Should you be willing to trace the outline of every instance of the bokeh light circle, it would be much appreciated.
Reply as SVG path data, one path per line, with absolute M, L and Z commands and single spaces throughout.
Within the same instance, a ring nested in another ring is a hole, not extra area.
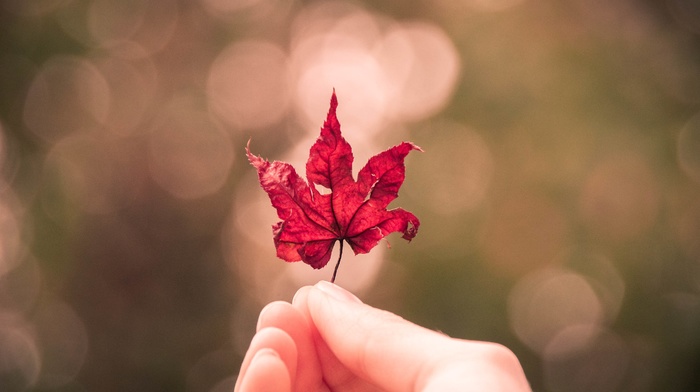
M 335 87 L 339 100 L 339 109 L 342 113 L 343 132 L 346 136 L 350 134 L 364 134 L 377 132 L 381 127 L 387 98 L 386 83 L 381 66 L 373 52 L 373 45 L 381 36 L 380 23 L 377 17 L 358 6 L 344 2 L 335 1 L 312 4 L 304 8 L 295 18 L 292 26 L 291 69 L 295 84 L 294 94 L 296 107 L 302 119 L 312 134 L 316 133 L 318 121 L 328 109 L 328 98 Z
M 36 333 L 42 356 L 42 367 L 39 382 L 42 387 L 49 388 L 54 388 L 62 386 L 74 380 L 81 368 L 86 358 L 88 350 L 88 338 L 87 331 L 83 322 L 74 310 L 66 303 L 56 300 L 45 300 L 32 315 L 32 320 L 35 325 L 34 329 Z
M 17 314 L 26 314 L 34 308 L 42 293 L 42 271 L 40 266 L 34 258 L 30 257 L 25 257 L 16 267 L 4 275 L 0 275 L 0 309 L 7 311 L 17 312 Z
M 593 233 L 604 236 L 607 240 L 616 241 L 625 241 L 641 235 L 651 228 L 656 220 L 660 206 L 660 194 L 659 185 L 655 176 L 645 158 L 636 153 L 629 153 L 614 156 L 600 161 L 587 176 L 581 192 L 580 209 L 580 216 Z
M 542 354 L 546 348 L 555 337 L 566 328 L 578 325 L 587 325 L 596 326 L 601 324 L 603 320 L 603 307 L 596 293 L 584 277 L 576 273 L 561 269 L 550 268 L 533 272 L 520 279 L 509 294 L 508 305 L 511 328 L 518 338 L 535 352 Z
M 421 146 L 427 153 L 429 157 L 421 157 L 424 163 L 412 169 L 412 175 L 423 179 L 429 183 L 430 191 L 421 196 L 429 205 L 432 210 L 442 215 L 447 216 L 466 211 L 472 211 L 481 205 L 485 198 L 491 184 L 494 171 L 494 161 L 491 149 L 481 135 L 473 130 L 457 124 L 444 121 L 433 124 L 425 131 L 430 133 L 426 142 L 421 142 Z
M 127 40 L 138 31 L 139 28 L 143 25 L 146 8 L 149 2 L 141 0 L 125 0 L 116 2 L 107 0 L 94 0 L 90 5 L 87 18 L 88 28 L 94 39 L 103 44 L 106 44 L 117 41 Z
M 443 109 L 451 97 L 457 83 L 461 67 L 459 53 L 449 36 L 436 25 L 422 22 L 396 24 L 383 38 L 381 48 L 390 52 L 381 56 L 383 60 L 384 78 L 393 82 L 395 86 L 390 98 L 389 109 L 393 118 L 400 121 L 417 121 L 431 116 Z
M 26 390 L 32 387 L 37 383 L 41 369 L 41 354 L 34 335 L 31 331 L 31 327 L 19 314 L 0 311 L 0 377 L 4 378 L 9 384 L 4 386 L 11 390 Z
M 628 373 L 631 362 L 631 353 L 627 344 L 620 336 L 609 330 L 592 326 L 572 326 L 561 331 L 548 346 L 544 353 L 544 376 L 548 391 L 557 392 L 610 392 L 619 391 Z
M 54 57 L 47 61 L 32 82 L 27 93 L 24 108 L 24 121 L 28 129 L 32 131 L 35 135 L 47 142 L 55 142 L 71 134 L 93 130 L 102 126 L 107 118 L 111 103 L 111 98 L 109 85 L 98 69 L 90 62 L 84 58 L 60 55 Z
M 128 0 L 124 1 L 94 0 L 89 6 L 86 20 L 87 30 L 92 41 L 96 41 L 98 45 L 109 48 L 120 45 L 126 42 L 136 42 L 146 50 L 148 54 L 153 54 L 162 50 L 169 42 L 173 36 L 178 25 L 179 17 L 179 11 L 177 2 L 173 0 Z
M 207 82 L 207 94 L 211 111 L 228 124 L 236 128 L 248 130 L 272 125 L 279 121 L 286 112 L 289 104 L 289 89 L 287 56 L 279 46 L 267 41 L 257 40 L 249 40 L 234 43 L 223 50 L 217 57 L 211 67 Z
M 292 74 L 296 83 L 295 95 L 298 110 L 307 123 L 312 123 L 323 110 L 322 102 L 332 88 L 336 89 L 348 114 L 344 118 L 349 132 L 376 133 L 386 124 L 418 121 L 434 115 L 445 107 L 455 89 L 461 69 L 461 62 L 457 49 L 448 35 L 437 25 L 425 22 L 397 22 L 344 3 L 331 2 L 307 7 L 295 20 L 292 41 Z
M 56 191 L 61 192 L 73 208 L 95 214 L 104 214 L 118 210 L 130 204 L 138 195 L 145 178 L 142 172 L 143 164 L 133 158 L 138 148 L 121 140 L 110 140 L 91 133 L 71 136 L 64 139 L 54 145 L 49 152 L 44 163 L 44 178 L 55 180 Z M 61 219 L 60 214 L 66 212 L 55 197 L 44 197 L 41 203 L 48 216 Z
M 316 124 L 321 119 L 325 118 L 331 93 L 335 87 L 339 102 L 339 112 L 344 135 L 359 134 L 373 134 L 380 130 L 384 119 L 383 115 L 387 102 L 386 90 L 384 86 L 383 72 L 376 60 L 366 48 L 358 48 L 351 44 L 341 36 L 331 36 L 327 37 L 312 37 L 302 44 L 309 47 L 308 51 L 300 46 L 294 54 L 295 66 L 299 71 L 295 92 L 295 101 L 305 124 Z M 315 134 L 318 128 L 308 127 L 309 131 Z
M 149 169 L 152 177 L 161 187 L 174 196 L 183 199 L 194 199 L 213 194 L 223 186 L 228 177 L 235 155 L 230 137 L 203 112 L 196 110 L 185 100 L 171 103 L 149 134 Z
M 137 60 L 133 60 L 111 56 L 93 59 L 94 64 L 99 70 L 109 85 L 111 96 L 111 103 L 109 112 L 105 119 L 105 130 L 115 136 L 130 136 L 142 129 L 141 125 L 146 114 L 150 112 L 157 87 L 157 72 L 155 66 L 150 58 L 144 57 Z

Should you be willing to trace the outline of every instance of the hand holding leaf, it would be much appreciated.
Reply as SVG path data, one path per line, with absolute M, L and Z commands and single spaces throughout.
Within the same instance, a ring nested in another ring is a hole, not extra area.
M 273 235 L 278 257 L 288 262 L 302 261 L 317 269 L 328 264 L 335 241 L 340 241 L 340 254 L 331 282 L 335 280 L 345 240 L 356 254 L 368 253 L 381 239 L 394 232 L 403 232 L 403 238 L 409 241 L 416 235 L 420 222 L 413 214 L 400 208 L 387 210 L 388 204 L 398 196 L 398 191 L 405 178 L 404 160 L 410 151 L 421 148 L 409 142 L 404 142 L 372 157 L 360 171 L 357 180 L 353 179 L 352 170 L 353 156 L 351 147 L 341 135 L 340 125 L 336 116 L 337 99 L 334 91 L 327 117 L 319 137 L 311 148 L 306 168 L 308 182 L 301 178 L 290 164 L 276 161 L 272 163 L 251 153 L 248 146 L 246 150 L 249 161 L 257 170 L 261 186 L 267 193 L 281 221 L 273 226 Z M 331 194 L 322 194 L 317 190 L 316 184 L 331 189 Z

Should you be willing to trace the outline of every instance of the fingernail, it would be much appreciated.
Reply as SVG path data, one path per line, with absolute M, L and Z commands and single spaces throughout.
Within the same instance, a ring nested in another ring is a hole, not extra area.
M 354 295 L 341 287 L 332 283 L 325 281 L 320 281 L 314 286 L 325 293 L 330 296 L 340 301 L 345 302 L 349 302 L 362 303 L 362 301 Z
M 274 350 L 270 348 L 262 348 L 257 351 L 251 359 L 246 369 L 240 374 L 235 387 L 235 391 L 244 390 L 249 390 L 245 387 L 246 385 L 246 376 L 256 369 L 260 364 L 266 360 L 273 359 L 280 359 L 281 361 L 279 354 Z
M 251 370 L 254 374 L 256 369 L 258 369 L 262 363 L 268 362 L 268 364 L 270 360 L 281 360 L 280 356 L 274 349 L 268 348 L 262 348 L 255 353 L 249 364 L 247 369 L 246 374 L 251 374 Z
M 260 311 L 257 322 L 256 327 L 256 331 L 259 331 L 260 329 L 260 325 L 262 318 L 263 320 L 264 315 L 268 310 L 274 302 L 269 304 L 268 304 Z
M 303 294 L 303 292 L 305 292 L 311 288 L 310 286 L 305 286 L 301 288 L 294 294 L 294 295 L 291 303 L 294 305 L 298 303 L 299 299 Z
M 273 349 L 269 348 L 261 348 L 254 356 L 251 361 L 249 366 L 253 366 L 258 362 L 263 359 L 268 358 L 280 358 L 279 354 Z

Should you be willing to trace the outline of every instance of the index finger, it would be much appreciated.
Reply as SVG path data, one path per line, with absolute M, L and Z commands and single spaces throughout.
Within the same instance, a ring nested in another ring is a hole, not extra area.
M 436 363 L 460 352 L 454 348 L 454 342 L 448 337 L 409 322 L 392 313 L 373 308 L 363 304 L 355 298 L 348 297 L 349 293 L 339 291 L 337 287 L 326 282 L 320 282 L 307 294 L 307 304 L 309 313 L 319 333 L 338 359 L 347 367 L 363 378 L 388 391 L 406 391 L 421 390 Z

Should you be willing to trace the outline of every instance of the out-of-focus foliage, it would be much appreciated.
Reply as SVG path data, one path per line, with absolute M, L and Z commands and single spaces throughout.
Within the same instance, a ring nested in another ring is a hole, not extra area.
M 251 137 L 262 156 L 291 162 L 301 169 L 327 110 L 328 97 L 334 86 L 343 103 L 337 115 L 359 162 L 402 140 L 412 140 L 426 151 L 410 157 L 400 204 L 421 218 L 421 233 L 410 245 L 389 236 L 392 248 L 379 247 L 370 255 L 345 258 L 338 283 L 359 294 L 365 301 L 452 336 L 501 342 L 517 352 L 536 391 L 698 391 L 700 368 L 700 10 L 696 1 L 482 0 L 439 0 L 370 2 L 266 0 L 59 0 L 0 1 L 0 391 L 101 390 L 230 391 L 261 306 L 274 299 L 290 300 L 297 287 L 330 277 L 330 272 L 277 261 L 269 234 L 275 215 L 244 157 L 244 145 Z

